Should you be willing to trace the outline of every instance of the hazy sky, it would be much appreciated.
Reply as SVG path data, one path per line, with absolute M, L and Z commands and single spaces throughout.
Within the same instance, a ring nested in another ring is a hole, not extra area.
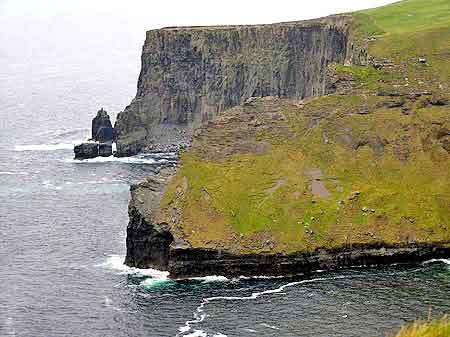
M 98 20 L 99 24 L 105 19 L 116 19 L 118 24 L 123 24 L 127 22 L 132 25 L 146 23 L 148 28 L 156 28 L 161 26 L 223 24 L 265 23 L 312 18 L 342 12 L 378 6 L 394 2 L 390 0 L 285 0 L 223 0 L 219 1 L 209 0 L 160 0 L 156 1 L 146 0 L 72 0 L 0 0 L 0 14 L 3 18 L 8 17 L 31 17 L 47 20 L 57 16 L 72 19 Z

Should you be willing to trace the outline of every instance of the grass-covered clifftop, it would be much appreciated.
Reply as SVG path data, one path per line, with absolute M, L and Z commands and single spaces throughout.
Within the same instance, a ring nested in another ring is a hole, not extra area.
M 446 316 L 443 318 L 429 322 L 420 322 L 420 321 L 405 327 L 400 331 L 396 337 L 445 337 L 450 336 L 450 319 Z
M 330 78 L 336 94 L 301 101 L 283 100 L 275 98 L 252 99 L 242 106 L 230 110 L 197 131 L 192 147 L 182 155 L 180 168 L 168 187 L 161 203 L 163 219 L 168 222 L 177 236 L 193 247 L 219 249 L 237 253 L 310 251 L 321 248 L 329 249 L 365 245 L 404 246 L 417 243 L 447 245 L 450 241 L 450 109 L 448 103 L 450 92 L 450 3 L 445 0 L 420 1 L 408 0 L 393 5 L 354 14 L 354 37 L 367 47 L 371 63 L 366 67 L 334 65 L 330 67 Z

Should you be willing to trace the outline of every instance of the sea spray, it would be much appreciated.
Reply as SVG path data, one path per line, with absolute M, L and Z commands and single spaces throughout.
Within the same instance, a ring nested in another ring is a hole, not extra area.
M 142 277 L 151 277 L 155 279 L 166 280 L 169 278 L 169 272 L 163 271 L 158 270 L 149 268 L 150 269 L 141 269 L 128 266 L 124 264 L 125 258 L 124 256 L 116 255 L 111 255 L 107 257 L 105 262 L 96 265 L 97 267 L 101 267 L 115 271 L 119 272 L 119 274 L 123 274 L 134 275 Z

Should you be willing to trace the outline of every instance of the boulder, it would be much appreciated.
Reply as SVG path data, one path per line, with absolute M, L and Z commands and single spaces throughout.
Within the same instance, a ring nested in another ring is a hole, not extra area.
M 110 143 L 100 143 L 98 146 L 98 155 L 104 157 L 108 157 L 112 155 L 113 153 L 112 148 L 112 144 Z
M 430 100 L 430 104 L 434 106 L 445 106 L 449 104 L 449 100 L 443 97 L 432 97 Z
M 75 159 L 81 160 L 84 159 L 88 159 L 97 157 L 99 154 L 99 145 L 96 143 L 83 143 L 74 147 Z
M 404 100 L 400 100 L 398 101 L 387 101 L 383 103 L 383 106 L 386 108 L 390 108 L 388 109 L 403 107 L 405 105 L 405 101 Z
M 450 154 L 450 135 L 449 137 L 442 139 L 441 142 L 442 147 Z
M 108 114 L 102 107 L 97 113 L 96 117 L 92 121 L 92 139 L 101 143 L 113 141 L 114 135 L 114 131 Z
M 418 59 L 418 63 L 422 64 L 426 64 L 427 63 L 427 59 L 424 57 L 419 57 Z

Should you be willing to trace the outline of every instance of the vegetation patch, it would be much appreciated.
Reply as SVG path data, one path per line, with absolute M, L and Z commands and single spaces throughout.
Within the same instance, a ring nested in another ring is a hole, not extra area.
M 423 322 L 419 321 L 405 327 L 395 336 L 397 337 L 445 337 L 450 336 L 450 321 L 447 315 L 443 317 L 443 318 L 429 322 Z

